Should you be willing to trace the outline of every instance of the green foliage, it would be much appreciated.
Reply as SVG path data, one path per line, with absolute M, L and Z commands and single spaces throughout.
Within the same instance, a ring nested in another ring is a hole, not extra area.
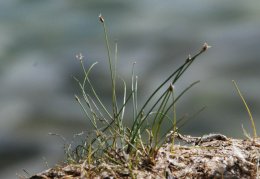
M 199 82 L 193 83 L 181 92 L 180 94 L 176 95 L 174 90 L 174 86 L 184 73 L 188 69 L 198 56 L 204 52 L 210 47 L 205 43 L 201 50 L 193 56 L 188 56 L 188 58 L 158 86 L 141 107 L 139 107 L 138 100 L 138 79 L 134 71 L 134 65 L 133 63 L 132 72 L 131 89 L 128 95 L 126 82 L 117 75 L 117 43 L 115 43 L 115 49 L 114 60 L 111 56 L 111 51 L 105 19 L 100 14 L 99 19 L 104 29 L 105 41 L 107 49 L 111 84 L 112 88 L 112 111 L 110 112 L 100 98 L 90 80 L 89 76 L 92 69 L 97 63 L 93 64 L 86 68 L 83 61 L 82 55 L 78 56 L 82 68 L 84 73 L 84 78 L 82 81 L 77 78 L 75 78 L 81 90 L 81 95 L 75 95 L 75 98 L 80 105 L 86 117 L 91 123 L 95 132 L 92 140 L 87 141 L 82 145 L 78 146 L 75 153 L 80 155 L 77 159 L 86 160 L 90 165 L 93 161 L 100 162 L 106 160 L 119 165 L 127 163 L 129 170 L 140 164 L 141 159 L 145 158 L 148 163 L 152 163 L 162 143 L 164 142 L 166 134 L 161 135 L 163 123 L 170 123 L 172 124 L 169 130 L 176 132 L 177 128 L 176 110 L 175 106 L 177 101 L 193 86 Z M 133 123 L 129 129 L 124 123 L 125 111 L 128 110 L 127 105 L 132 103 L 132 115 Z M 117 83 L 123 82 L 124 89 L 121 103 L 117 98 Z M 90 91 L 88 94 L 86 91 Z

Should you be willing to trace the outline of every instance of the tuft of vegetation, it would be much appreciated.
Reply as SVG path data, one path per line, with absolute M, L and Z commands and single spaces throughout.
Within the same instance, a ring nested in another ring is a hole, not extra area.
M 130 170 L 141 165 L 147 166 L 152 165 L 159 149 L 166 139 L 166 136 L 171 130 L 173 134 L 178 130 L 177 125 L 181 120 L 177 121 L 176 112 L 176 102 L 192 87 L 200 81 L 194 82 L 179 94 L 175 94 L 174 87 L 176 83 L 195 60 L 199 56 L 211 47 L 205 43 L 199 52 L 193 56 L 189 55 L 185 61 L 158 86 L 141 107 L 138 102 L 138 79 L 134 70 L 135 62 L 132 67 L 131 82 L 131 90 L 127 89 L 126 81 L 120 78 L 117 72 L 118 55 L 117 41 L 115 44 L 113 58 L 112 55 L 106 22 L 103 16 L 99 15 L 99 20 L 103 27 L 108 59 L 111 85 L 112 86 L 111 101 L 112 111 L 108 110 L 97 93 L 89 77 L 92 69 L 97 63 L 97 62 L 87 67 L 84 63 L 84 58 L 81 54 L 77 56 L 82 68 L 84 75 L 83 81 L 75 77 L 74 78 L 78 84 L 81 91 L 81 95 L 75 95 L 75 99 L 80 105 L 86 117 L 90 122 L 94 130 L 93 134 L 91 139 L 76 147 L 75 151 L 71 152 L 68 156 L 68 161 L 76 163 L 86 161 L 89 165 L 96 164 L 100 164 L 105 161 L 109 163 L 125 166 Z M 132 124 L 129 128 L 125 123 L 125 110 L 132 110 Z M 118 82 L 124 85 L 123 96 L 118 97 L 117 86 Z M 166 131 L 162 131 L 163 124 L 170 126 Z M 173 137 L 171 150 L 174 151 L 174 139 Z
M 233 82 L 238 93 L 248 113 L 253 131 L 254 137 L 254 141 L 244 129 L 244 133 L 250 140 L 233 139 L 220 134 L 211 134 L 200 137 L 181 135 L 178 130 L 188 121 L 181 118 L 177 120 L 176 104 L 185 93 L 200 81 L 192 83 L 188 87 L 178 94 L 175 93 L 175 85 L 196 59 L 210 47 L 205 43 L 196 55 L 190 56 L 159 85 L 141 106 L 138 102 L 138 78 L 135 73 L 134 67 L 135 62 L 132 67 L 131 80 L 131 87 L 127 89 L 127 82 L 121 78 L 117 73 L 118 54 L 117 41 L 114 45 L 114 53 L 112 58 L 108 32 L 104 18 L 100 15 L 99 20 L 103 27 L 108 59 L 111 85 L 111 106 L 107 107 L 102 101 L 90 79 L 91 71 L 98 62 L 86 66 L 82 54 L 75 56 L 79 61 L 84 74 L 83 79 L 74 78 L 79 86 L 81 94 L 74 96 L 93 128 L 91 135 L 73 150 L 71 146 L 66 143 L 66 139 L 62 136 L 57 134 L 50 134 L 60 137 L 64 143 L 64 149 L 67 159 L 66 166 L 56 166 L 31 177 L 31 178 L 259 178 L 259 164 L 260 140 L 257 136 L 255 123 L 250 110 L 246 102 L 235 81 Z M 132 111 L 131 115 L 126 118 L 132 120 L 131 126 L 127 126 L 125 120 L 125 111 Z M 123 84 L 123 95 L 119 95 L 117 86 L 119 82 Z M 174 144 L 176 139 L 189 145 Z M 170 126 L 165 131 L 165 125 Z M 205 108 L 202 108 L 196 115 Z

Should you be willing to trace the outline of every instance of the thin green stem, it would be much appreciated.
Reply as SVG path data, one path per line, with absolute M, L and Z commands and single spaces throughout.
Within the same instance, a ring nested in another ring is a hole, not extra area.
M 109 43 L 108 34 L 105 22 L 104 20 L 102 23 L 104 31 L 105 38 L 106 44 L 107 52 L 109 63 L 110 73 L 112 85 L 112 104 L 113 108 L 114 120 L 117 113 L 116 105 L 115 88 L 115 80 L 114 75 L 116 75 L 112 72 L 116 72 L 113 69 L 113 68 L 110 51 L 110 47 Z
M 109 117 L 111 119 L 113 119 L 112 115 L 108 112 L 107 108 L 105 107 L 103 103 L 100 99 L 95 90 L 95 89 L 92 84 L 91 81 L 90 81 L 88 76 L 91 70 L 97 63 L 97 62 L 91 65 L 88 71 L 86 71 L 84 66 L 83 61 L 81 61 L 81 65 L 85 75 L 83 83 L 83 89 L 81 90 L 85 90 L 85 85 L 86 81 L 87 81 L 95 97 L 103 109 Z
M 246 102 L 246 101 L 243 96 L 241 92 L 238 87 L 237 82 L 236 84 L 235 80 L 232 80 L 233 83 L 243 103 L 246 109 L 249 116 L 250 122 L 251 120 L 251 124 L 254 134 L 254 138 L 257 138 L 257 133 L 253 117 L 251 112 Z
M 84 114 L 88 117 L 86 118 L 90 118 L 89 119 L 96 130 L 98 129 L 94 120 L 93 122 L 92 120 L 84 106 L 81 101 L 77 95 L 75 95 L 75 98 L 80 105 L 84 112 Z
M 165 117 L 165 115 L 160 115 L 159 118 L 157 126 L 156 124 L 155 139 L 155 148 L 157 148 L 158 141 L 158 137 L 161 127 L 163 120 Z M 161 114 L 167 114 L 167 112 L 165 112 L 165 109 L 168 103 L 169 99 L 171 95 L 171 91 L 169 89 L 169 93 L 167 94 L 165 99 L 166 99 L 162 104 Z
M 158 126 L 156 125 L 157 119 L 159 115 L 163 114 L 162 110 L 164 105 L 168 98 L 170 92 L 168 89 L 164 95 L 164 97 L 158 109 L 158 111 L 157 111 L 155 116 L 153 120 L 152 127 L 152 131 L 153 135 L 155 134 Z
M 121 80 L 123 81 L 123 85 L 124 89 L 123 92 L 124 90 L 123 100 L 123 104 L 125 104 L 126 100 L 126 83 L 122 78 Z M 123 122 L 125 110 L 125 106 L 124 105 L 122 110 L 121 117 L 121 124 Z
M 197 81 L 195 82 L 194 82 L 191 84 L 180 93 L 172 103 L 167 109 L 165 112 L 165 113 L 169 113 L 168 112 L 175 104 L 187 91 L 195 85 L 201 81 Z
M 173 134 L 174 134 L 175 134 L 177 127 L 177 122 L 176 107 L 176 103 L 174 103 L 172 109 L 173 115 Z M 175 139 L 174 135 L 173 135 L 172 140 L 171 148 L 171 152 L 172 152 L 174 151 L 174 147 Z M 172 101 L 174 102 L 175 100 L 175 90 L 173 85 L 172 87 Z

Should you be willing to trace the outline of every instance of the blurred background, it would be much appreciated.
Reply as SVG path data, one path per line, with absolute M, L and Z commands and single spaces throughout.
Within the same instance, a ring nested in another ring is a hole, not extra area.
M 129 88 L 132 63 L 136 61 L 136 73 L 139 77 L 139 98 L 141 103 L 147 98 L 149 93 L 186 59 L 189 54 L 194 54 L 200 50 L 205 41 L 213 47 L 201 56 L 197 60 L 182 78 L 175 86 L 177 93 L 196 80 L 202 80 L 199 84 L 190 90 L 177 104 L 177 115 L 193 114 L 203 106 L 208 107 L 201 114 L 182 128 L 183 133 L 193 135 L 199 135 L 219 132 L 232 137 L 244 137 L 241 125 L 251 133 L 250 123 L 247 113 L 231 81 L 236 80 L 252 111 L 258 130 L 260 129 L 260 112 L 258 108 L 260 104 L 260 58 L 260 1 L 253 2 L 240 0 L 230 3 L 224 0 L 212 1 L 197 0 L 187 1 L 166 1 L 146 0 L 131 1 L 109 0 L 105 1 L 99 0 L 88 1 L 50 0 L 0 0 L 0 178 L 17 178 L 16 174 L 25 175 L 24 168 L 30 175 L 46 169 L 63 160 L 63 141 L 57 137 L 48 135 L 49 132 L 61 134 L 71 141 L 74 135 L 83 131 L 88 131 L 89 122 L 85 120 L 80 107 L 74 100 L 74 94 L 80 93 L 77 85 L 71 76 L 74 75 L 80 78 L 82 74 L 79 61 L 75 58 L 76 54 L 82 53 L 86 65 L 99 62 L 92 72 L 91 77 L 106 103 L 109 104 L 110 96 L 109 70 L 102 26 L 98 20 L 99 12 L 104 16 L 109 29 L 111 43 L 117 39 L 119 46 L 119 73 L 127 82 Z

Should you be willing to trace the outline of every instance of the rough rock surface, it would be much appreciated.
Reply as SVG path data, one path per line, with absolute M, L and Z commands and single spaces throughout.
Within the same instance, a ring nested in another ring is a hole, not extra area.
M 179 178 L 240 178 L 257 178 L 260 174 L 259 170 L 260 148 L 260 138 L 243 140 L 241 139 L 232 139 L 220 134 L 212 134 L 199 137 L 184 136 L 177 134 L 176 138 L 180 139 L 181 144 L 172 146 L 170 142 L 164 144 L 159 150 L 154 161 L 145 166 L 146 162 L 142 163 L 141 167 L 135 169 L 129 170 L 129 168 L 112 164 L 103 163 L 97 166 L 89 166 L 85 162 L 76 165 L 58 166 L 31 177 L 29 179 L 38 179 L 61 178 L 65 179 L 72 178 L 94 178 L 98 179 L 105 178 L 164 178 L 170 179 Z M 170 136 L 168 141 L 171 141 Z

